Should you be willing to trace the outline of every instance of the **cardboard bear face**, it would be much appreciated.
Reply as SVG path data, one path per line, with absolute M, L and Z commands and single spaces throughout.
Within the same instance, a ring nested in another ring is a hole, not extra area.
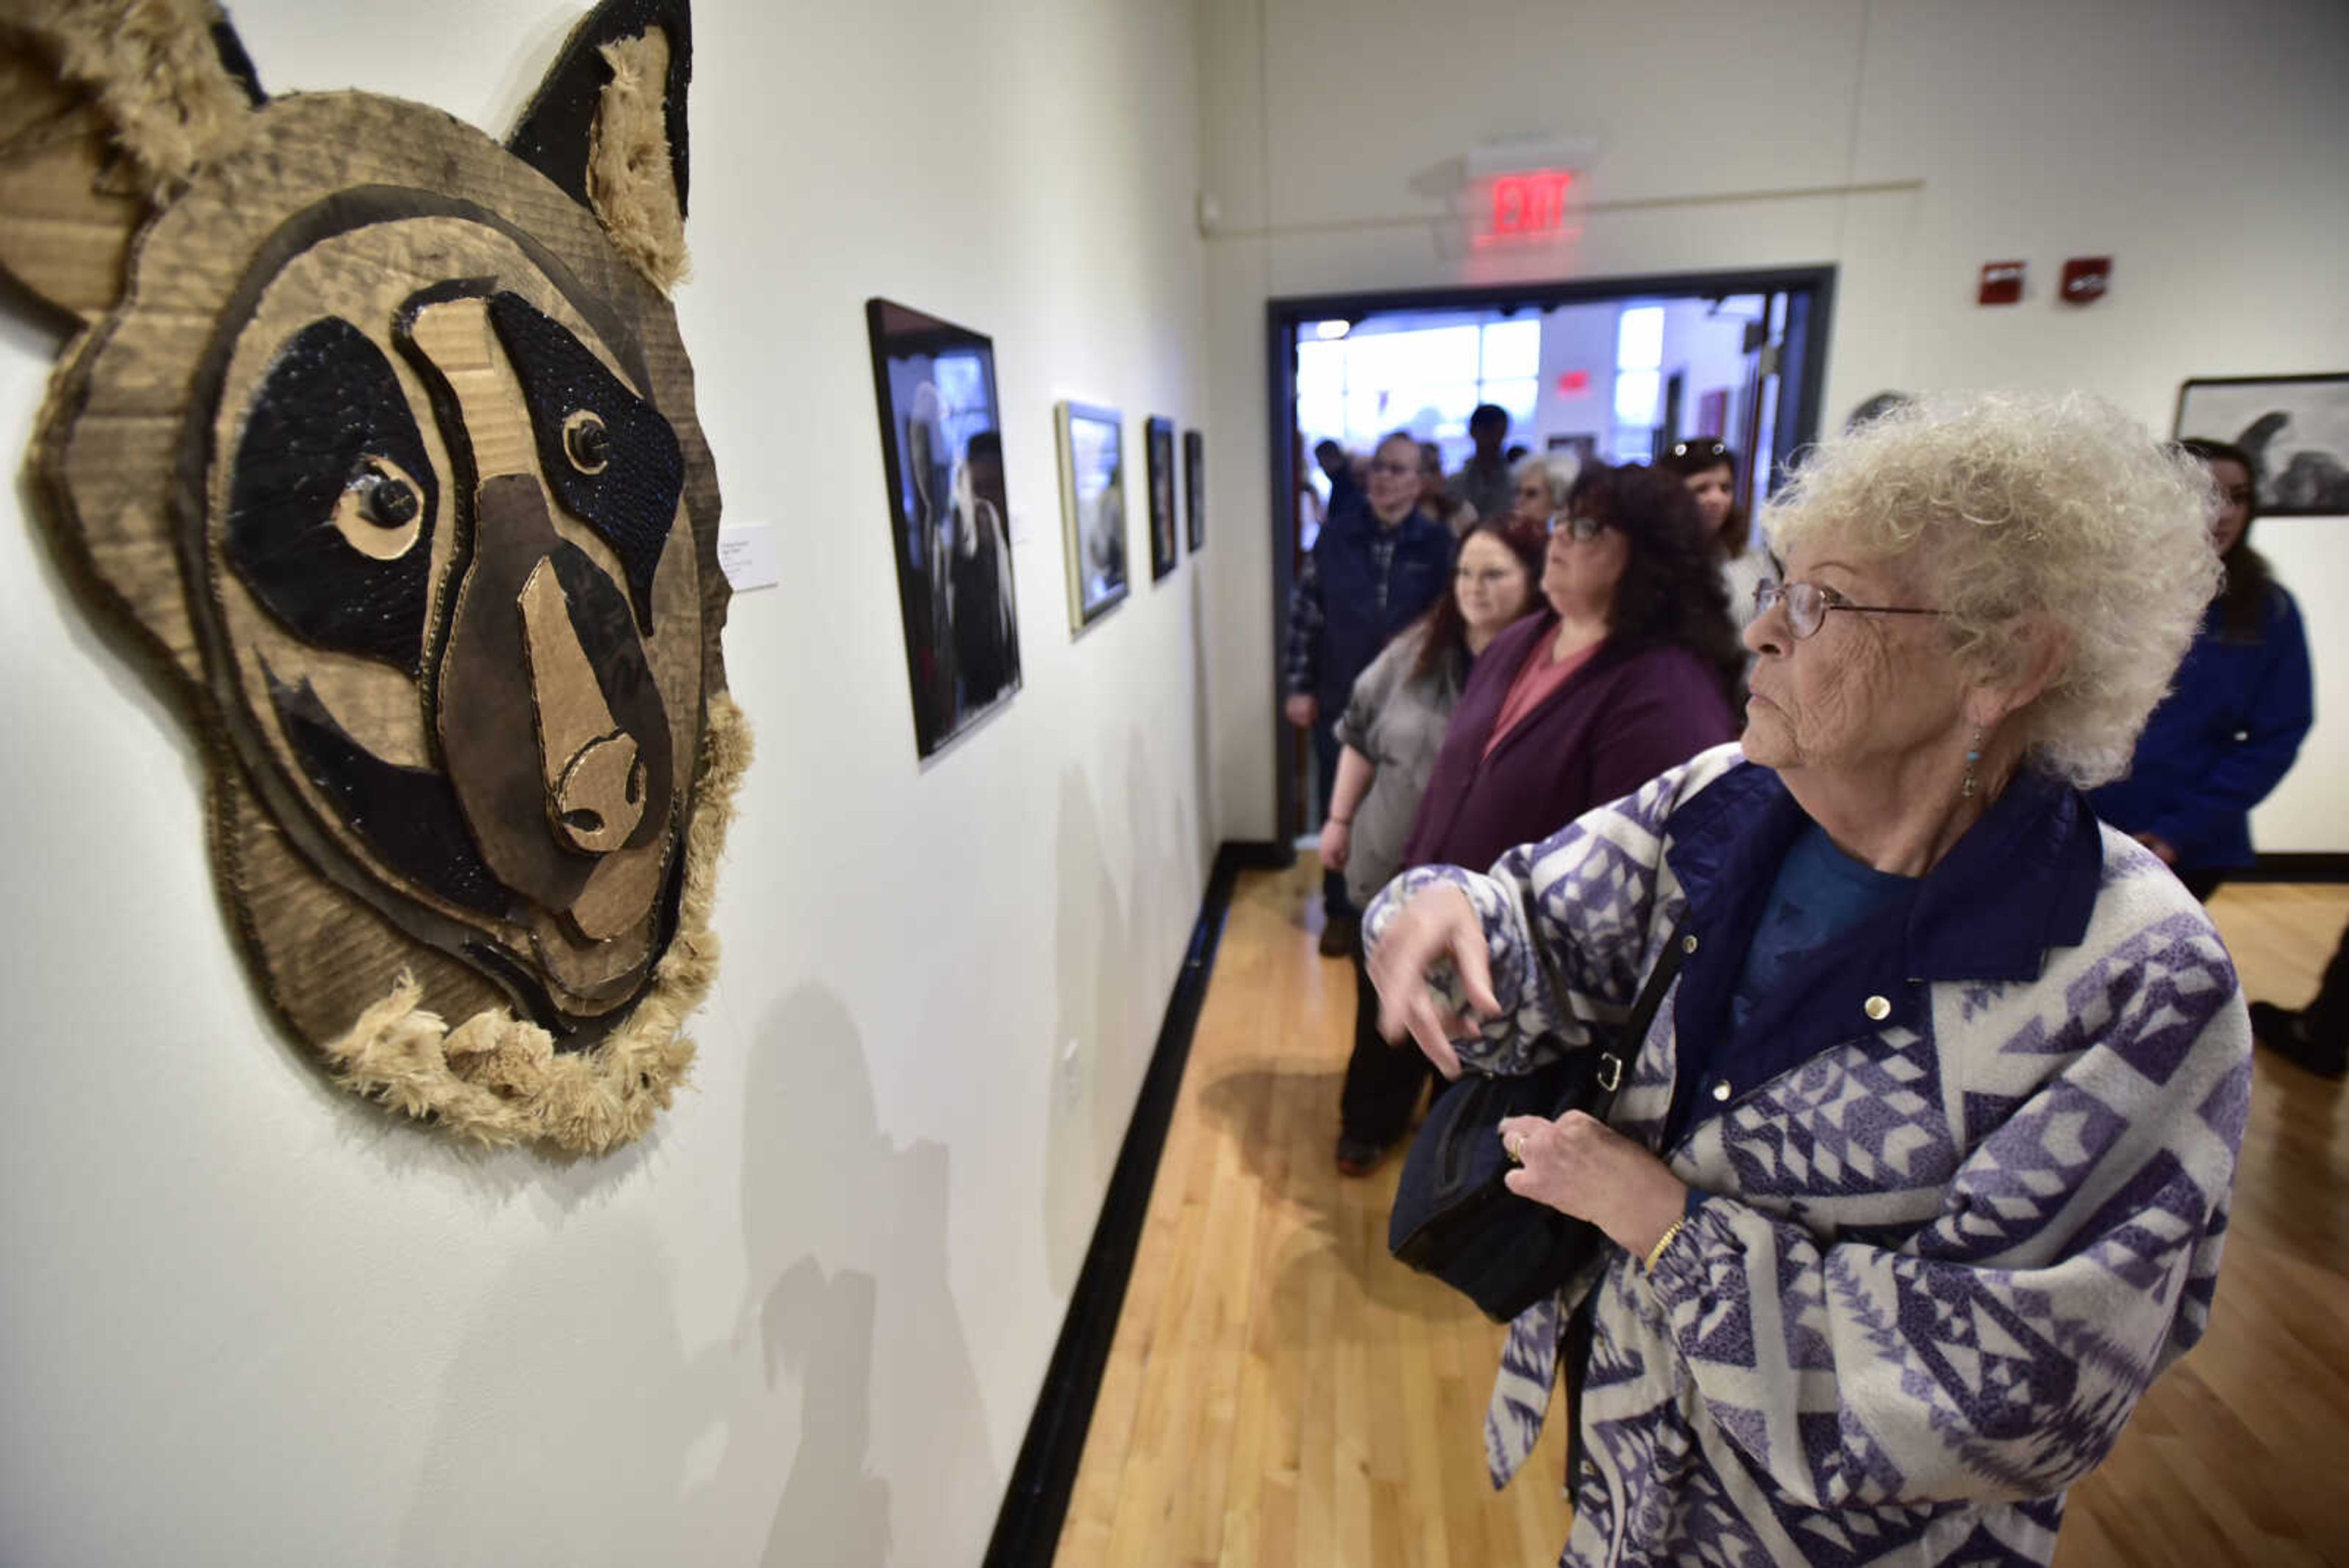
M 61 537 L 182 677 L 211 746 L 218 870 L 270 999 L 353 1086 L 483 1138 L 601 1150 L 644 1130 L 688 1060 L 677 1030 L 715 968 L 707 919 L 719 834 L 747 742 L 724 689 L 717 488 L 665 282 L 681 261 L 686 19 L 681 0 L 604 5 L 583 24 L 507 147 L 426 108 L 354 92 L 257 100 L 168 193 L 140 207 L 117 297 L 82 283 L 86 317 L 43 419 L 39 468 Z M 24 250 L 0 231 L 0 262 Z

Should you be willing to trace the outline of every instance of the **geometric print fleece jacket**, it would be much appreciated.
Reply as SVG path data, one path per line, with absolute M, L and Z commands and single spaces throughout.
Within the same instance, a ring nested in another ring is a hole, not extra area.
M 1371 946 L 1410 897 L 1436 882 L 1459 887 L 1481 916 L 1500 1013 L 1459 1049 L 1467 1071 L 1517 1074 L 1621 1021 L 1683 914 L 1692 948 L 1616 1098 L 1610 1125 L 1660 1154 L 1692 1189 L 1687 1224 L 1651 1273 L 1617 1247 L 1513 1324 L 1486 1422 L 1487 1466 L 1503 1486 L 1532 1449 L 1549 1403 L 1568 1316 L 1588 1309 L 1591 1354 L 1579 1376 L 1581 1459 L 1563 1565 L 2045 1564 L 2053 1555 L 2065 1490 L 2107 1454 L 2145 1388 L 2206 1330 L 2250 1092 L 2250 1025 L 2230 957 L 2195 898 L 2141 846 L 2096 823 L 2078 792 L 2023 774 L 1896 912 L 1756 1009 L 1719 1075 L 1682 1084 L 1682 1030 L 1725 1029 L 1726 997 L 1777 860 L 1805 820 L 1775 776 L 1722 746 L 1478 873 L 1423 867 L 1390 884 L 1365 918 Z

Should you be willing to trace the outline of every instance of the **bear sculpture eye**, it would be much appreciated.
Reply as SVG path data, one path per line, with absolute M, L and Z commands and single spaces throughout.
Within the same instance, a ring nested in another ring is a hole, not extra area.
M 423 504 L 418 484 L 395 462 L 387 458 L 367 457 L 336 502 L 334 525 L 351 547 L 372 560 L 390 563 L 408 554 L 422 536 Z
M 306 643 L 417 670 L 421 668 L 437 494 L 435 475 L 405 388 L 384 350 L 347 320 L 327 316 L 288 337 L 249 399 L 243 435 L 234 447 L 223 533 L 227 556 L 237 576 L 269 614 Z
M 420 503 L 413 486 L 404 480 L 371 470 L 360 477 L 354 487 L 364 494 L 363 511 L 367 520 L 380 527 L 390 529 L 403 528 L 417 516 L 420 509 Z
M 600 474 L 609 463 L 612 451 L 611 435 L 603 420 L 591 410 L 578 410 L 568 415 L 564 423 L 564 449 L 574 466 L 585 475 Z

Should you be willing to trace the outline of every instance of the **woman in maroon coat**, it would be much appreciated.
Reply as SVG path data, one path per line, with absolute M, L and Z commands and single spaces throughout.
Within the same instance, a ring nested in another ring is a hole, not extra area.
M 1744 661 L 1722 582 L 1693 501 L 1678 475 L 1633 465 L 1586 470 L 1570 491 L 1567 510 L 1552 518 L 1541 587 L 1548 607 L 1499 634 L 1471 670 L 1403 852 L 1406 868 L 1425 864 L 1489 867 L 1511 847 L 1547 838 L 1586 811 L 1630 794 L 1657 775 L 1739 732 L 1731 704 Z M 1405 1130 L 1431 1069 L 1416 1050 L 1389 1050 L 1350 1108 L 1338 1162 L 1349 1174 L 1366 1170 Z

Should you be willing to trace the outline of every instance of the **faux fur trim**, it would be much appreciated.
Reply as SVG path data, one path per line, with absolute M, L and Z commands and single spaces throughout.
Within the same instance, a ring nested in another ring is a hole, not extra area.
M 600 1155 L 641 1137 L 686 1078 L 695 1048 L 678 1031 L 704 999 L 718 970 L 719 944 L 711 925 L 717 867 L 734 808 L 736 789 L 754 749 L 748 721 L 729 695 L 717 691 L 709 698 L 700 787 L 686 846 L 685 879 L 677 931 L 627 1022 L 590 1052 L 557 1054 L 546 1031 L 502 1011 L 479 1013 L 452 1028 L 422 1006 L 422 989 L 408 972 L 339 1039 L 324 1047 L 338 1084 L 418 1118 L 431 1117 L 463 1137 L 492 1147 L 539 1142 L 573 1154 Z
M 642 35 L 603 46 L 599 51 L 614 76 L 604 89 L 591 132 L 585 176 L 590 201 L 616 248 L 665 295 L 685 277 L 688 269 L 681 207 L 675 186 L 665 127 L 664 110 L 670 47 L 665 30 L 654 26 Z
M 223 67 L 210 30 L 219 13 L 208 0 L 0 0 L 0 21 L 31 35 L 55 55 L 60 76 L 88 89 L 133 165 L 145 195 L 163 199 L 186 182 L 199 165 L 218 158 L 240 141 L 251 120 L 251 105 L 244 89 Z

